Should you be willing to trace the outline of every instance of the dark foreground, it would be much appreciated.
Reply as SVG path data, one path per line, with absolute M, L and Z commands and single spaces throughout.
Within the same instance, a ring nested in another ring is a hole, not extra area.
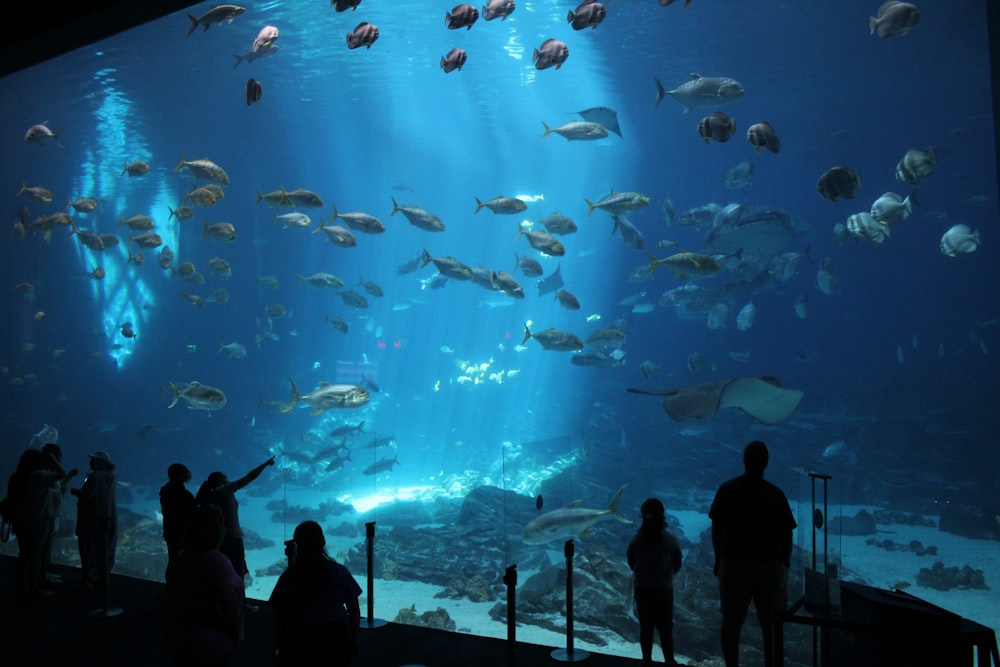
M 107 667 L 111 665 L 153 667 L 170 664 L 164 655 L 162 633 L 165 621 L 166 594 L 164 584 L 112 574 L 110 606 L 123 610 L 118 616 L 90 615 L 91 611 L 102 609 L 101 595 L 95 592 L 81 593 L 74 590 L 80 572 L 72 568 L 56 566 L 64 581 L 54 585 L 54 596 L 35 601 L 25 609 L 15 609 L 13 602 L 14 558 L 0 555 L 0 588 L 3 598 L 0 607 L 0 635 L 3 639 L 2 664 L 12 667 L 35 664 Z M 389 667 L 408 665 L 426 665 L 430 667 L 499 667 L 508 664 L 507 643 L 502 640 L 390 623 L 381 628 L 362 631 L 358 666 Z M 238 664 L 242 666 L 274 665 L 273 616 L 265 604 L 259 610 L 246 616 L 246 638 Z M 516 665 L 561 664 L 550 656 L 558 648 L 518 643 L 515 652 Z M 594 667 L 622 667 L 639 664 L 637 660 L 591 653 L 585 664 Z

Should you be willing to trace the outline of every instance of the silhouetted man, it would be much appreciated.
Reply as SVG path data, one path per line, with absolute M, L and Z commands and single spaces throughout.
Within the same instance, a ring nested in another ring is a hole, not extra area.
M 725 482 L 719 487 L 709 513 L 712 523 L 712 538 L 715 555 L 714 573 L 718 576 L 722 614 L 721 645 L 726 667 L 738 667 L 740 632 L 752 599 L 762 630 L 766 667 L 774 667 L 774 650 L 772 634 L 773 613 L 787 609 L 787 578 L 796 523 L 785 494 L 776 486 L 763 478 L 769 455 L 765 442 L 753 441 L 745 447 L 743 456 L 745 473 Z

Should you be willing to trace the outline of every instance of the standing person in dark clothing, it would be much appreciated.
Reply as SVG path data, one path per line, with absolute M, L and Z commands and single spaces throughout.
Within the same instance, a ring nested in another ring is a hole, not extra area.
M 745 473 L 725 482 L 719 487 L 709 513 L 712 523 L 712 538 L 715 555 L 714 573 L 718 576 L 722 614 L 721 645 L 726 667 L 738 667 L 740 632 L 752 599 L 761 626 L 766 667 L 774 667 L 773 614 L 787 609 L 787 579 L 796 524 L 787 499 L 781 489 L 763 478 L 769 455 L 767 447 L 762 441 L 753 441 L 745 447 L 743 455 Z
M 69 492 L 78 499 L 76 532 L 81 562 L 82 578 L 80 585 L 81 590 L 87 590 L 105 582 L 114 565 L 117 540 L 117 519 L 115 465 L 106 451 L 100 450 L 89 455 L 91 471 L 85 478 L 82 487 Z
M 161 487 L 159 494 L 163 524 L 163 536 L 167 545 L 168 555 L 168 568 L 170 562 L 182 548 L 191 519 L 197 507 L 195 497 L 184 485 L 192 479 L 191 471 L 184 465 L 180 463 L 173 463 L 168 468 L 168 483 Z
M 244 638 L 244 590 L 242 577 L 237 574 L 228 558 L 218 550 L 225 532 L 221 513 L 216 506 L 204 506 L 196 509 L 192 516 L 182 549 L 168 565 L 166 576 L 169 603 L 166 633 L 167 651 L 174 664 L 185 667 L 230 667 L 237 663 L 237 651 Z
M 69 484 L 79 471 L 75 468 L 69 471 L 50 489 L 48 510 L 49 518 L 49 529 L 44 548 L 43 557 L 42 577 L 43 581 L 59 581 L 59 577 L 52 569 L 52 550 L 55 537 L 60 528 L 63 500 Z M 62 455 L 61 447 L 55 443 L 45 443 L 42 448 L 42 453 L 51 456 L 47 465 L 52 469 L 61 469 Z
M 7 496 L 13 507 L 12 530 L 17 537 L 18 551 L 16 565 L 17 603 L 26 603 L 34 596 L 48 596 L 53 593 L 42 588 L 45 550 L 50 527 L 50 491 L 65 477 L 65 473 L 57 461 L 49 454 L 33 448 L 24 451 L 19 460 L 18 467 L 9 479 Z
M 661 647 L 666 666 L 677 665 L 674 656 L 673 629 L 673 577 L 681 568 L 683 556 L 677 538 L 666 530 L 665 510 L 661 501 L 655 498 L 648 498 L 641 506 L 642 524 L 628 545 L 627 562 L 633 573 L 634 596 L 640 628 L 640 644 L 643 666 L 652 665 L 652 650 L 654 631 L 659 633 Z
M 221 509 L 225 528 L 225 536 L 219 550 L 231 560 L 236 571 L 243 578 L 248 572 L 245 557 L 245 550 L 242 531 L 239 519 L 239 506 L 235 493 L 257 479 L 266 467 L 274 465 L 275 459 L 273 456 L 266 461 L 253 469 L 240 479 L 230 482 L 223 472 L 212 472 L 197 492 L 196 499 L 199 505 L 216 505 Z
M 289 568 L 279 577 L 268 603 L 275 610 L 280 666 L 285 667 L 346 667 L 357 652 L 357 634 L 360 623 L 359 597 L 363 591 L 346 567 L 332 559 L 326 552 L 322 527 L 314 521 L 304 521 L 295 528 L 293 541 L 290 545 Z

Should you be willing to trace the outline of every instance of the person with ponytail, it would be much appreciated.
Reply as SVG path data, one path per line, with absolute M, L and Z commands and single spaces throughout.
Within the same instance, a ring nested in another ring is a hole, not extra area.
M 673 577 L 681 568 L 683 556 L 677 538 L 666 529 L 665 509 L 662 502 L 655 498 L 649 498 L 641 505 L 642 523 L 627 548 L 627 562 L 633 573 L 634 598 L 640 629 L 640 646 L 643 666 L 652 665 L 652 651 L 654 631 L 659 633 L 660 644 L 666 666 L 678 665 L 674 659 L 673 624 Z

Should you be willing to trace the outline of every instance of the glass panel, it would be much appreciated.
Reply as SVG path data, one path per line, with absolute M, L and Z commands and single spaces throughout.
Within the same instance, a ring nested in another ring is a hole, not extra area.
M 576 640 L 585 649 L 637 657 L 638 631 L 625 552 L 644 498 L 661 498 L 686 558 L 675 580 L 676 656 L 718 658 L 718 593 L 708 511 L 718 485 L 741 472 L 742 447 L 755 438 L 771 447 L 766 477 L 785 491 L 797 513 L 799 560 L 815 554 L 810 472 L 830 474 L 826 551 L 842 579 L 901 589 L 998 629 L 996 348 L 1000 345 L 993 258 L 998 196 L 986 2 L 926 0 L 917 21 L 909 6 L 828 9 L 828 3 L 612 2 L 597 29 L 573 30 L 564 1 L 521 2 L 509 17 L 449 31 L 423 1 L 362 2 L 355 12 L 278 0 L 195 31 L 182 11 L 0 79 L 9 224 L 0 241 L 5 326 L 0 328 L 0 473 L 11 474 L 24 447 L 59 441 L 66 466 L 87 470 L 89 452 L 106 448 L 116 461 L 122 529 L 115 571 L 161 580 L 165 566 L 158 498 L 168 465 L 182 461 L 192 470 L 192 492 L 214 471 L 238 477 L 274 454 L 277 462 L 238 494 L 254 596 L 265 598 L 286 563 L 283 544 L 305 518 L 323 524 L 329 552 L 366 580 L 365 523 L 374 522 L 375 615 L 387 619 L 502 637 L 503 570 L 518 564 L 519 638 L 561 648 L 564 642 L 563 544 L 574 536 Z M 59 562 L 76 564 L 75 501 L 67 496 L 53 554 Z M 380 26 L 372 48 L 348 49 L 346 35 L 363 20 Z M 537 68 L 551 58 L 552 38 L 565 43 L 570 56 L 558 67 Z M 553 535 L 534 538 L 532 522 L 559 512 Z M 250 46 L 266 24 L 280 28 L 272 49 Z M 753 651 L 760 647 L 752 615 L 742 636 Z M 809 642 L 789 633 L 796 657 Z

